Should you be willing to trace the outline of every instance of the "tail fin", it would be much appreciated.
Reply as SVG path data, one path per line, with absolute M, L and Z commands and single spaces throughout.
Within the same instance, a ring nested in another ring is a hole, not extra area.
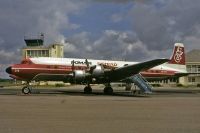
M 169 62 L 167 63 L 171 64 L 184 65 L 185 65 L 185 54 L 184 45 L 181 43 L 175 43 L 174 46 L 173 54 L 172 55 Z

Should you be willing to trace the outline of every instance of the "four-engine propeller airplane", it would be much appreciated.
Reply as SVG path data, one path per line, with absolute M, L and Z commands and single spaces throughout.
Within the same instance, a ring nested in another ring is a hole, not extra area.
M 185 59 L 184 46 L 180 43 L 176 43 L 174 46 L 174 50 L 170 60 L 168 59 L 156 59 L 143 62 L 130 62 L 122 61 L 100 60 L 87 59 L 69 58 L 55 58 L 45 57 L 29 58 L 25 59 L 19 64 L 14 64 L 8 67 L 6 71 L 12 78 L 20 80 L 27 81 L 27 85 L 21 89 L 24 94 L 32 93 L 28 82 L 35 81 L 58 81 L 69 82 L 73 84 L 85 84 L 84 93 L 91 93 L 92 91 L 90 84 L 105 84 L 104 93 L 108 94 L 112 94 L 113 90 L 110 84 L 112 82 L 127 82 L 130 77 L 135 75 L 139 73 L 148 79 L 160 78 L 174 76 L 183 76 L 187 74 L 185 63 Z

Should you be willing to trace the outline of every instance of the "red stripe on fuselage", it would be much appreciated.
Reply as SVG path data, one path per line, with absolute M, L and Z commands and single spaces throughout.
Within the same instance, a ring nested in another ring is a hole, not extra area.
M 12 77 L 18 77 L 17 79 L 31 80 L 37 75 L 42 73 L 45 74 L 68 74 L 72 73 L 72 66 L 60 65 L 52 65 L 34 64 L 17 64 L 12 66 Z M 175 71 L 159 70 L 155 70 L 149 69 L 151 70 L 144 71 L 140 73 L 145 77 L 160 77 L 173 76 L 175 73 Z M 85 70 L 86 68 L 86 66 L 74 66 L 73 70 Z
M 25 80 L 29 80 L 33 79 L 36 75 L 43 73 L 43 74 L 47 73 L 45 74 L 67 74 L 72 73 L 72 66 L 56 65 L 50 65 L 34 64 L 17 64 L 12 66 L 12 75 L 16 75 L 15 76 Z M 87 67 L 81 66 L 74 66 L 74 70 L 83 70 Z

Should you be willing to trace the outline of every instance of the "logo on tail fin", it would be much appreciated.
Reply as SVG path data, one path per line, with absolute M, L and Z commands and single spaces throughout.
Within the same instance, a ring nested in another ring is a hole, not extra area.
M 183 52 L 183 48 L 179 47 L 177 47 L 174 57 L 174 59 L 176 63 L 180 63 L 180 62 L 182 59 Z
M 185 56 L 184 45 L 181 43 L 175 43 L 173 53 L 169 62 L 167 63 L 174 64 L 185 65 Z

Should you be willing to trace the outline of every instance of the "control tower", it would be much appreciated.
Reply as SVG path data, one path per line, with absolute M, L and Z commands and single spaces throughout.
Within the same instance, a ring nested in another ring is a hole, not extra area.
M 29 38 L 26 36 L 25 35 L 24 40 L 25 42 L 27 47 L 41 46 L 43 46 L 44 42 L 44 34 L 42 33 L 41 32 L 40 36 L 33 38 Z
M 24 40 L 26 44 L 26 47 L 22 48 L 22 57 L 23 59 L 33 57 L 50 57 L 63 58 L 64 54 L 64 48 L 63 44 L 58 43 L 54 43 L 49 45 L 44 45 L 44 34 L 41 34 L 37 37 L 33 37 L 31 38 L 26 36 L 25 35 Z

